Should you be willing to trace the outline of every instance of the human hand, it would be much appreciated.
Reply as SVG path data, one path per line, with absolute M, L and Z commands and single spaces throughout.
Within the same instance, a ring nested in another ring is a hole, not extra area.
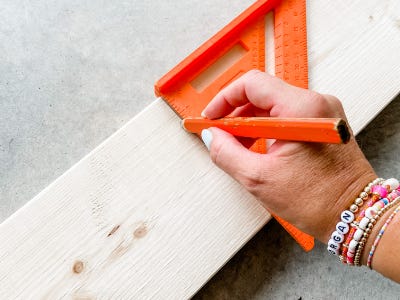
M 267 154 L 255 153 L 249 150 L 233 136 L 217 128 L 211 128 L 202 134 L 203 139 L 210 150 L 210 154 L 214 163 L 234 178 L 259 199 L 270 212 L 283 218 L 305 232 L 326 243 L 339 218 L 341 212 L 349 206 L 366 184 L 377 176 L 358 146 L 353 135 L 349 143 L 344 145 L 277 141 L 270 146 Z M 205 109 L 202 116 L 211 119 L 223 117 L 229 114 L 234 116 L 323 118 L 334 117 L 346 119 L 342 105 L 337 98 L 292 86 L 277 78 L 259 71 L 250 71 L 218 93 Z

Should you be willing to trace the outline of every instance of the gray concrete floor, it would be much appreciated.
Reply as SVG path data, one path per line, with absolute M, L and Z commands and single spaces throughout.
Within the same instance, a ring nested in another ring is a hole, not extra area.
M 45 1 L 2 0 L 0 11 L 0 223 L 146 106 L 154 100 L 153 84 L 156 80 L 252 2 L 239 0 L 225 1 L 198 0 L 188 1 L 141 1 L 69 0 Z M 304 253 L 276 222 L 272 220 L 196 295 L 195 299 L 374 299 L 400 299 L 400 286 L 364 268 L 346 268 L 325 253 L 324 246 L 319 243 L 311 253 Z M 400 164 L 398 157 L 400 141 L 400 98 L 398 97 L 358 137 L 361 147 L 379 174 L 384 177 L 399 176 Z

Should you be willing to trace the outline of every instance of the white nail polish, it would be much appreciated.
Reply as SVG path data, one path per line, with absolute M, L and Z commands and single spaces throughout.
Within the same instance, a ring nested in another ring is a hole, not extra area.
M 206 129 L 204 129 L 203 131 L 202 129 L 201 135 L 202 139 L 208 150 L 210 150 L 210 148 L 212 141 L 212 132 L 210 130 Z

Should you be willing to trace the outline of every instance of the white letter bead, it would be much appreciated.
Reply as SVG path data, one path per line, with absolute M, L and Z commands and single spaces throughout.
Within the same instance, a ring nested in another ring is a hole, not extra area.
M 336 230 L 340 233 L 342 234 L 346 234 L 349 230 L 349 225 L 346 223 L 342 222 L 338 222 L 336 226 Z
M 368 217 L 363 217 L 360 222 L 359 224 L 359 228 L 363 229 L 364 230 L 366 229 L 368 224 L 370 220 Z
M 328 242 L 328 248 L 330 248 L 334 250 L 339 250 L 340 246 L 339 244 L 332 239 L 331 238 Z
M 337 249 L 333 249 L 328 246 L 327 249 L 331 254 L 338 255 L 339 254 L 339 250 Z
M 350 257 L 354 257 L 355 255 L 355 253 L 353 252 L 347 252 L 347 256 Z
M 357 241 L 360 241 L 361 237 L 362 238 L 364 231 L 361 229 L 357 229 L 355 233 L 354 234 L 353 239 Z
M 345 223 L 351 223 L 354 219 L 354 215 L 351 211 L 347 210 L 346 210 L 341 213 L 341 221 Z
M 331 236 L 331 239 L 336 242 L 338 243 L 342 243 L 344 239 L 344 235 L 338 232 L 339 231 L 334 231 Z
M 358 244 L 358 241 L 355 241 L 353 238 L 349 244 L 349 248 L 347 248 L 353 251 L 355 250 Z
M 368 207 L 365 212 L 365 216 L 370 219 L 372 219 L 377 213 L 376 209 L 372 207 Z
M 398 180 L 394 178 L 391 178 L 386 180 L 381 184 L 386 187 L 388 185 L 389 185 L 391 190 L 394 190 L 398 188 L 399 186 L 399 182 Z

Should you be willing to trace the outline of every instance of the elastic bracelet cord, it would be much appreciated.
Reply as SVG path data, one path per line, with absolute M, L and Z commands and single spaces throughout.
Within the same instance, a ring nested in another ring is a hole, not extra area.
M 364 202 L 368 199 L 371 192 L 371 188 L 376 185 L 385 181 L 381 178 L 377 178 L 368 184 L 355 200 L 350 206 L 348 210 L 343 211 L 341 214 L 341 221 L 338 222 L 336 226 L 336 230 L 331 234 L 331 238 L 328 242 L 327 250 L 332 254 L 336 255 L 340 255 L 340 250 L 342 242 L 345 240 L 345 236 L 350 230 L 349 224 L 353 222 L 355 218 L 354 214 L 358 211 L 359 207 L 363 206 Z
M 379 233 L 377 237 L 376 237 L 369 253 L 369 255 L 367 261 L 367 268 L 368 266 L 371 270 L 372 268 L 372 264 L 373 256 L 378 245 L 386 229 L 392 220 L 400 209 L 400 203 L 393 212 L 388 218 L 385 223 L 379 231 Z

